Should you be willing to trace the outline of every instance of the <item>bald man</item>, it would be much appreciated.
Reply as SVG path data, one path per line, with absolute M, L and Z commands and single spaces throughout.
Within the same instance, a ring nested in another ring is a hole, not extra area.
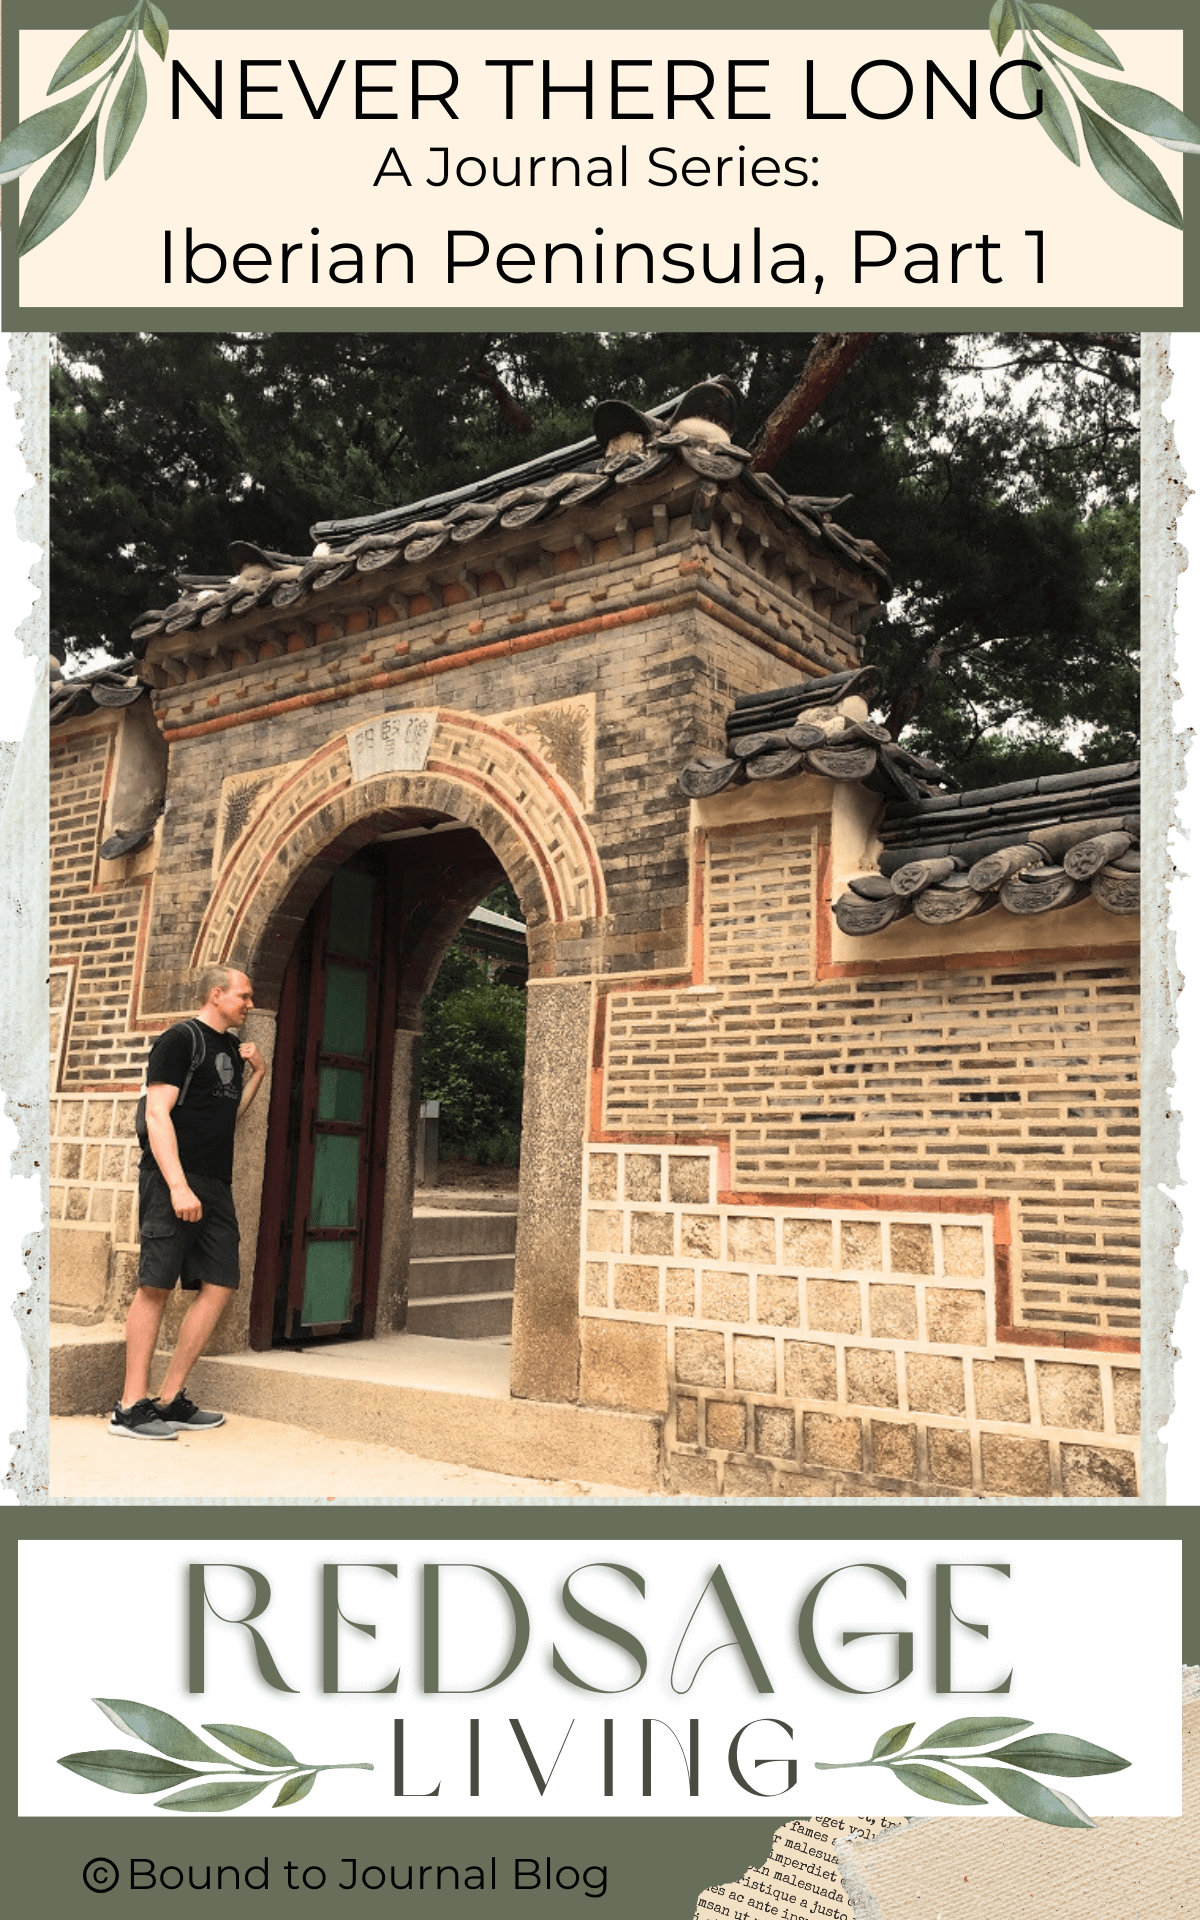
M 139 1177 L 140 1258 L 138 1284 L 126 1322 L 126 1380 L 108 1428 L 115 1436 L 170 1441 L 179 1433 L 211 1430 L 224 1424 L 224 1414 L 199 1409 L 184 1393 L 190 1369 L 204 1349 L 239 1280 L 239 1231 L 231 1192 L 236 1121 L 256 1096 L 266 1068 L 254 1044 L 239 1044 L 235 1036 L 253 1005 L 251 981 L 237 968 L 217 968 L 200 978 L 201 1003 L 193 1019 L 171 1026 L 153 1045 L 146 1075 L 145 1121 L 149 1144 L 143 1152 Z M 177 1281 L 194 1296 L 182 1321 L 167 1372 L 155 1396 L 150 1396 L 149 1377 L 163 1312 Z

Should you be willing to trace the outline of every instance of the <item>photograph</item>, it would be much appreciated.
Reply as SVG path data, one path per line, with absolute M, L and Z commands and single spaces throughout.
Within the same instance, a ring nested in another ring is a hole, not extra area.
M 1139 1494 L 1139 335 L 1119 332 L 69 333 L 51 338 L 51 1480 L 53 1499 L 1110 1500 Z

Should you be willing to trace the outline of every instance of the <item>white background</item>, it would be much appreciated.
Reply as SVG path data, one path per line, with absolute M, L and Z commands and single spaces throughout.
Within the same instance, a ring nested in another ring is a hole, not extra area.
M 151 1801 L 108 1791 L 56 1765 L 64 1753 L 133 1746 L 92 1705 L 94 1696 L 135 1700 L 171 1713 L 197 1732 L 205 1723 L 246 1724 L 278 1738 L 305 1761 L 373 1761 L 375 1771 L 322 1774 L 305 1808 L 315 1815 L 574 1813 L 579 1806 L 626 1815 L 840 1814 L 930 1811 L 886 1770 L 816 1771 L 811 1763 L 865 1760 L 884 1730 L 915 1720 L 918 1740 L 967 1713 L 1030 1719 L 1033 1732 L 1074 1733 L 1131 1761 L 1125 1772 L 1059 1784 L 1091 1814 L 1179 1815 L 1179 1545 L 1145 1542 L 1134 1555 L 1102 1542 L 772 1542 L 743 1542 L 260 1542 L 23 1542 L 21 1549 L 21 1813 L 140 1815 Z M 255 1568 L 271 1582 L 271 1603 L 257 1621 L 292 1695 L 263 1683 L 243 1629 L 209 1621 L 204 1696 L 186 1692 L 186 1566 L 203 1558 L 217 1608 L 233 1618 L 247 1610 L 251 1583 L 224 1563 Z M 511 1612 L 495 1580 L 461 1561 L 496 1568 L 519 1590 L 532 1618 L 529 1648 L 518 1671 L 490 1692 L 421 1693 L 421 1565 L 443 1564 L 442 1685 L 476 1689 L 498 1675 L 512 1646 Z M 397 1692 L 320 1693 L 320 1566 L 340 1562 L 342 1614 L 378 1628 L 374 1637 L 341 1628 L 342 1688 L 378 1689 L 400 1671 Z M 933 1569 L 938 1560 L 968 1566 L 952 1577 L 958 1617 L 990 1626 L 988 1639 L 954 1628 L 954 1696 L 934 1692 Z M 701 1718 L 701 1795 L 690 1799 L 674 1742 L 660 1734 L 652 1799 L 641 1798 L 641 1719 L 664 1719 L 686 1743 L 691 1716 Z M 763 1725 L 742 1743 L 743 1771 L 755 1785 L 783 1786 L 783 1768 L 753 1769 L 756 1757 L 797 1756 L 796 1788 L 766 1802 L 734 1785 L 724 1756 L 739 1727 L 768 1717 L 792 1726 L 794 1739 Z M 642 1683 L 631 1658 L 569 1620 L 558 1596 L 569 1574 L 574 1595 L 597 1614 L 634 1632 L 650 1658 Z M 707 1583 L 722 1564 L 774 1691 L 760 1694 Z M 840 1570 L 819 1597 L 814 1623 L 819 1651 L 842 1682 L 880 1692 L 840 1692 L 812 1674 L 797 1649 L 796 1620 L 806 1595 L 820 1577 Z M 395 1800 L 392 1777 L 393 1718 L 406 1719 L 410 1791 L 442 1787 L 437 1798 Z M 890 1635 L 905 1628 L 914 1634 L 913 1674 L 897 1686 L 891 1637 L 841 1645 L 846 1629 Z M 566 1735 L 546 1796 L 541 1799 L 509 1726 L 518 1716 L 545 1777 Z M 617 1793 L 602 1799 L 602 1720 L 616 1720 Z M 467 1798 L 467 1726 L 481 1719 L 481 1798 Z M 582 1680 L 617 1692 L 582 1692 L 551 1670 L 553 1646 Z M 647 1583 L 644 1600 L 630 1583 L 600 1562 L 635 1568 Z M 1119 1685 L 1097 1685 L 1120 1639 Z M 907 1596 L 861 1562 L 891 1568 L 907 1582 Z M 371 1570 L 378 1562 L 397 1564 L 398 1578 Z M 1012 1671 L 1010 1692 L 990 1691 Z

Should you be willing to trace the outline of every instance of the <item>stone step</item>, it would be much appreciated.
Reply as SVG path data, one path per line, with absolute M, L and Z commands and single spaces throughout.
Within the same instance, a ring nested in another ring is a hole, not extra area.
M 506 1253 L 425 1257 L 410 1261 L 408 1290 L 410 1302 L 431 1296 L 464 1295 L 512 1291 L 515 1272 L 515 1255 Z
M 412 1251 L 414 1257 L 512 1253 L 516 1249 L 516 1211 L 474 1210 L 455 1211 L 432 1209 L 414 1209 Z
M 454 1340 L 484 1339 L 511 1332 L 513 1295 L 509 1292 L 451 1295 L 410 1300 L 407 1315 L 408 1333 Z

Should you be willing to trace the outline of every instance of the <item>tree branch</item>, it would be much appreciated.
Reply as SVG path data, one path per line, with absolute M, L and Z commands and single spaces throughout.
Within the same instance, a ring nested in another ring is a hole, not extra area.
M 752 470 L 769 471 L 775 467 L 797 433 L 809 421 L 833 388 L 842 380 L 876 337 L 875 333 L 822 333 L 816 338 L 798 380 L 771 414 L 754 441 Z
M 496 401 L 501 416 L 517 434 L 526 435 L 532 433 L 534 424 L 530 415 L 515 398 L 493 367 L 485 360 L 470 369 L 471 375 L 491 393 Z

